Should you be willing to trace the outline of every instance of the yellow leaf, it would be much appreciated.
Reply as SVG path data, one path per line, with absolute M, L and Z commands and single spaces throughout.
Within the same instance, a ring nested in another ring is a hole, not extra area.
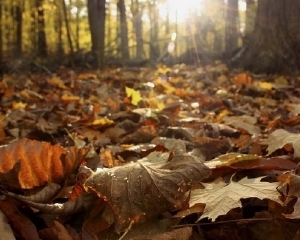
M 92 125 L 97 126 L 105 126 L 114 124 L 114 121 L 107 118 L 98 118 L 100 119 L 95 119 L 92 124 Z
M 27 105 L 26 103 L 20 102 L 13 102 L 12 105 L 13 109 L 19 109 L 20 108 L 24 109 Z
M 288 82 L 286 78 L 282 76 L 280 76 L 278 77 L 273 81 L 277 84 L 288 85 Z
M 80 99 L 80 97 L 78 96 L 67 94 L 63 94 L 61 98 L 63 101 L 79 101 Z
M 51 78 L 48 82 L 50 85 L 63 89 L 67 89 L 67 88 L 64 83 L 61 79 L 55 76 Z
M 171 72 L 171 68 L 165 67 L 167 66 L 161 66 L 163 67 L 159 67 L 156 72 L 157 72 L 158 75 L 162 74 L 166 74 L 167 72 Z
M 131 99 L 131 103 L 136 106 L 139 102 L 141 100 L 142 100 L 140 93 L 140 92 L 128 87 L 127 86 L 125 90 L 126 90 L 127 97 L 130 97 Z
M 258 84 L 256 85 L 262 89 L 271 90 L 273 88 L 273 84 L 268 82 L 259 82 L 255 83 Z

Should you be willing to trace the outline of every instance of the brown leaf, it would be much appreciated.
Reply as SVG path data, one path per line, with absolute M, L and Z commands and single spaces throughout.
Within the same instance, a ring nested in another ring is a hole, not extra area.
M 26 201 L 40 203 L 46 203 L 54 198 L 59 191 L 60 191 L 61 187 L 59 184 L 51 183 L 50 183 L 42 189 L 34 194 L 26 196 L 20 195 L 10 192 L 7 193 L 8 196 L 13 197 L 22 201 Z
M 168 163 L 169 153 L 153 152 L 146 157 L 134 163 L 131 163 L 121 167 L 117 167 L 94 174 L 88 179 L 85 184 L 86 188 L 96 192 L 98 196 L 102 198 L 109 203 L 114 213 L 115 221 L 115 230 L 118 232 L 124 231 L 131 221 L 138 222 L 142 222 L 147 218 L 154 217 L 167 210 L 176 208 L 180 209 L 187 198 L 186 192 L 190 190 L 192 184 L 199 182 L 210 174 L 210 170 L 198 159 L 185 153 L 185 145 L 179 140 L 174 148 L 175 155 Z
M 40 186 L 46 183 L 57 182 L 65 178 L 66 175 L 78 167 L 83 157 L 86 153 L 88 149 L 72 147 L 64 148 L 60 146 L 52 145 L 46 142 L 42 142 L 26 139 L 21 139 L 10 144 L 4 147 L 0 148 L 0 159 L 2 159 L 0 166 L 0 182 L 14 188 L 30 189 L 34 187 Z
M 51 227 L 40 230 L 39 233 L 42 239 L 47 240 L 80 240 L 80 237 L 78 233 L 72 228 L 67 225 L 65 226 L 58 222 L 59 221 L 54 221 L 54 223 Z
M 30 201 L 23 199 L 19 199 L 21 200 L 29 206 L 36 209 L 40 210 L 40 211 L 57 215 L 64 215 L 64 216 L 75 213 L 88 208 L 92 205 L 95 200 L 95 196 L 90 194 L 85 193 L 78 197 L 73 201 L 70 200 L 66 202 L 62 203 L 47 204 Z
M 108 228 L 113 224 L 114 220 L 113 212 L 112 211 L 110 207 L 102 200 L 102 202 L 97 203 L 91 210 L 91 211 L 88 218 L 84 223 L 82 229 L 82 235 L 85 236 L 89 236 L 88 238 L 90 239 L 94 237 L 100 232 Z
M 1 210 L 0 211 L 0 225 L 1 239 L 10 240 L 15 240 L 14 234 L 12 229 L 8 222 L 8 220 L 7 218 Z
M 34 225 L 27 217 L 20 213 L 18 209 L 11 203 L 4 201 L 0 201 L 0 208 L 2 211 L 4 213 L 11 223 L 13 227 L 17 232 L 19 234 L 24 238 L 22 239 L 31 240 L 38 240 L 40 239 L 38 235 L 36 227 Z

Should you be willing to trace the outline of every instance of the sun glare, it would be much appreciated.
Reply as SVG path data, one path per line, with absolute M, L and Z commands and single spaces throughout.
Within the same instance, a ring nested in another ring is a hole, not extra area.
M 202 8 L 201 7 L 201 0 L 188 0 L 184 1 L 172 0 L 167 0 L 166 3 L 162 4 L 159 5 L 159 10 L 162 17 L 166 17 L 168 13 L 169 15 L 170 21 L 175 22 L 184 22 L 189 16 L 192 12 L 197 11 Z

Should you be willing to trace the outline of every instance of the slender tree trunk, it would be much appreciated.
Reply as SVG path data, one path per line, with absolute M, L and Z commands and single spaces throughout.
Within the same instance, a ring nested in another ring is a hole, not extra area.
M 299 72 L 300 68 L 300 17 L 299 13 L 300 7 L 300 0 L 277 0 L 275 5 L 272 0 L 259 0 L 255 25 L 253 33 L 249 37 L 248 43 L 245 47 L 243 54 L 232 63 L 232 67 L 239 67 L 258 73 L 286 73 Z
M 23 21 L 22 14 L 22 8 L 20 5 L 16 5 L 14 8 L 14 19 L 16 23 L 15 42 L 15 56 L 21 56 L 22 54 L 22 26 L 23 24 L 22 19 Z
M 32 20 L 31 22 L 30 20 L 30 31 L 29 36 L 31 40 L 30 51 L 36 55 L 37 51 L 37 47 L 36 49 L 37 43 L 37 15 L 36 2 L 30 2 L 30 16 Z
M 76 13 L 76 29 L 75 27 L 76 40 L 75 45 L 76 43 L 76 51 L 79 51 L 80 47 L 80 13 L 79 8 Z
M 226 53 L 230 53 L 234 51 L 237 47 L 238 41 L 239 29 L 238 6 L 238 0 L 228 0 L 227 4 L 226 15 L 225 37 L 225 48 Z
M 157 42 L 158 39 L 159 13 L 157 5 L 155 2 L 150 2 L 148 8 L 149 6 L 149 10 L 150 26 L 151 26 L 150 31 L 150 59 L 156 59 L 159 55 L 158 43 Z
M 62 5 L 58 4 L 60 6 L 56 6 L 56 16 L 54 24 L 55 31 L 57 34 L 56 51 L 57 56 L 62 56 L 64 53 L 63 45 L 62 32 L 63 24 L 61 6 Z
M 129 59 L 128 36 L 128 32 L 127 21 L 125 4 L 124 0 L 119 0 L 117 4 L 117 6 L 119 10 L 120 15 L 121 37 L 121 46 L 122 58 L 125 59 Z
M 47 45 L 46 38 L 45 25 L 44 12 L 43 5 L 44 1 L 42 0 L 36 0 L 37 18 L 38 37 L 38 45 L 37 43 L 38 51 L 38 56 L 41 57 L 46 57 L 47 55 Z
M 74 50 L 71 37 L 69 22 L 67 13 L 67 9 L 66 5 L 65 0 L 62 0 L 63 11 L 65 23 L 66 30 L 68 43 L 71 55 L 73 58 Z
M 139 1 L 140 0 L 136 0 L 134 1 L 132 0 L 131 5 L 131 10 L 133 17 L 133 24 L 135 32 L 136 42 L 136 58 L 140 60 L 141 59 L 143 58 L 143 24 L 142 19 L 143 11 L 143 7 Z
M 91 34 L 92 46 L 92 51 L 96 61 L 96 66 L 101 69 L 104 68 L 104 59 L 105 37 L 105 24 L 106 6 L 105 8 L 106 1 L 104 0 L 88 0 L 88 15 Z

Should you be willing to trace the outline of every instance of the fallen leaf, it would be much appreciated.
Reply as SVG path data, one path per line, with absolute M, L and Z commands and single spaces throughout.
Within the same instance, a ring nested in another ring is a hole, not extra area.
M 140 92 L 128 87 L 125 88 L 127 96 L 127 97 L 131 98 L 131 103 L 136 106 L 142 99 L 141 96 Z
M 39 240 L 40 239 L 35 225 L 30 221 L 31 220 L 21 213 L 19 211 L 16 207 L 16 206 L 9 202 L 0 200 L 0 208 L 9 220 L 10 223 L 20 236 L 21 236 L 25 239 L 35 240 Z M 2 231 L 1 233 L 1 238 L 2 236 Z
M 283 129 L 277 129 L 269 135 L 267 139 L 262 139 L 261 142 L 263 144 L 269 145 L 268 146 L 267 150 L 269 155 L 276 151 L 277 150 L 283 148 L 285 145 L 290 144 L 293 146 L 294 152 L 294 157 L 300 157 L 300 135 L 298 134 L 291 133 Z
M 94 174 L 86 180 L 85 187 L 94 192 L 100 197 L 109 203 L 114 213 L 116 232 L 122 232 L 129 225 L 131 221 L 138 222 L 143 222 L 147 218 L 154 217 L 167 210 L 174 209 L 180 209 L 187 198 L 186 192 L 189 191 L 193 184 L 202 180 L 210 174 L 210 170 L 198 159 L 185 153 L 185 146 L 180 140 L 173 149 L 175 149 L 174 157 L 168 162 L 169 157 L 169 153 L 153 152 L 146 157 L 134 163 L 130 163 L 124 166 L 102 171 Z
M 281 203 L 278 197 L 279 195 L 276 189 L 279 183 L 275 182 L 271 183 L 267 182 L 261 182 L 263 177 L 249 179 L 246 177 L 235 183 L 232 179 L 230 183 L 226 183 L 218 179 L 212 183 L 203 183 L 205 189 L 192 190 L 190 200 L 190 207 L 198 203 L 202 203 L 207 204 L 202 215 L 198 220 L 200 220 L 206 217 L 215 221 L 218 216 L 224 215 L 232 209 L 242 207 L 240 199 L 255 197 L 259 199 L 269 199 Z
M 0 211 L 0 227 L 1 239 L 10 240 L 14 240 L 16 239 L 14 235 L 13 231 L 9 223 L 7 218 L 1 210 Z
M 65 178 L 66 175 L 78 167 L 87 152 L 87 148 L 81 148 L 81 149 L 74 147 L 64 148 L 60 146 L 56 146 L 46 142 L 42 142 L 26 139 L 22 139 L 0 148 L 0 157 L 2 160 L 0 164 L 0 182 L 5 185 L 15 188 L 29 189 L 34 187 L 41 186 L 46 183 L 58 182 Z
M 49 81 L 48 79 L 48 83 L 52 86 L 53 86 L 63 89 L 67 89 L 67 88 L 64 83 L 59 77 L 55 76 L 53 76 Z

